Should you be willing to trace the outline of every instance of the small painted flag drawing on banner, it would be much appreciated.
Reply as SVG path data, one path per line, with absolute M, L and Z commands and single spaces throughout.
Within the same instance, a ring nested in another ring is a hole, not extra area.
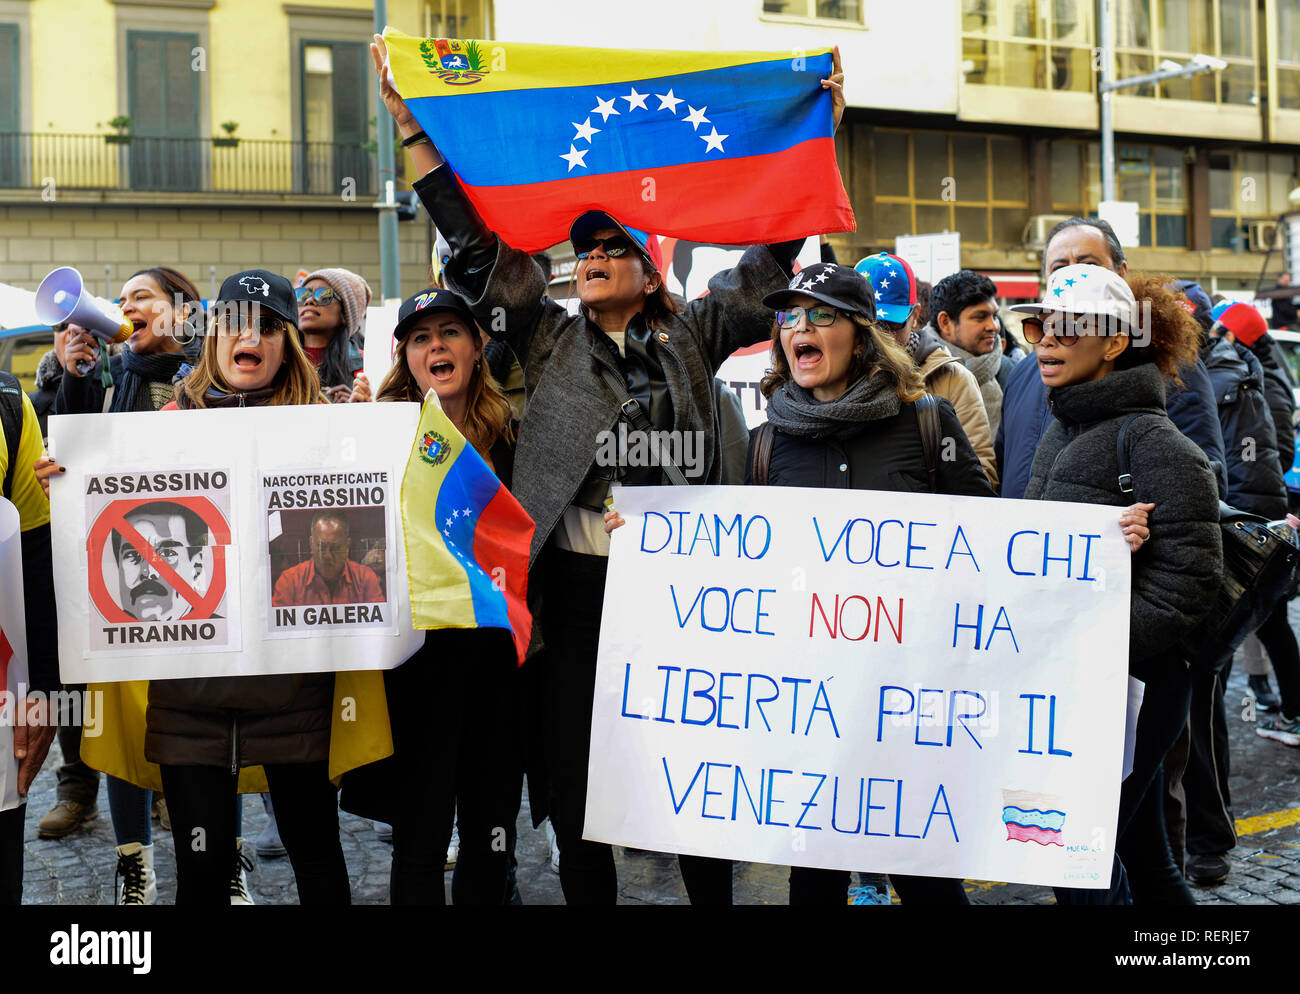
M 1043 846 L 1054 845 L 1063 847 L 1062 834 L 1066 817 L 1066 812 L 1060 809 L 1062 798 L 1033 792 L 1004 789 L 1002 816 L 1007 832 L 1007 841 L 1034 842 Z
M 413 626 L 417 629 L 495 627 L 511 631 L 521 665 L 531 636 L 532 619 L 526 603 L 528 560 L 535 523 L 471 444 L 467 443 L 432 394 L 424 403 L 411 454 L 402 482 L 401 502 Z
M 388 28 L 384 34 L 395 84 L 413 115 L 436 144 L 488 225 L 508 244 L 531 253 L 567 239 L 571 222 L 585 210 L 604 210 L 633 228 L 705 243 L 754 244 L 855 229 L 854 216 L 835 161 L 832 95 L 819 84 L 833 71 L 830 48 L 797 53 L 647 51 L 414 38 Z

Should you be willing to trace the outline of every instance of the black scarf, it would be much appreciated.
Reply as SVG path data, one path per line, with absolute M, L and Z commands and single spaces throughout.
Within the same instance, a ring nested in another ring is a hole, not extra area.
M 270 387 L 243 393 L 227 393 L 212 387 L 207 390 L 203 399 L 203 407 L 208 409 L 267 406 L 276 392 Z M 195 409 L 197 406 L 186 391 L 180 390 L 177 394 L 177 406 L 181 409 Z
M 862 430 L 863 423 L 897 415 L 902 404 L 894 387 L 884 376 L 875 377 L 868 375 L 859 379 L 839 397 L 829 402 L 820 402 L 792 380 L 788 380 L 773 393 L 768 403 L 767 418 L 777 428 L 789 435 L 814 438 L 832 437 L 841 439 L 851 437 Z
M 160 353 L 139 355 L 127 348 L 121 353 L 123 373 L 110 405 L 110 412 L 152 411 L 156 409 L 153 403 L 149 387 L 150 383 L 170 384 L 187 358 L 183 353 Z

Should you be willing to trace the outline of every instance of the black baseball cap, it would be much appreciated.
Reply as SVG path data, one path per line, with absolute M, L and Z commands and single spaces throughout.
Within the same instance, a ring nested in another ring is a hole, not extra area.
M 476 321 L 466 301 L 462 297 L 450 290 L 431 287 L 406 299 L 399 308 L 398 321 L 394 330 L 394 337 L 397 341 L 402 339 L 422 313 L 435 311 L 449 311 L 462 318 L 472 332 L 476 327 Z
M 789 306 L 796 296 L 806 296 L 844 311 L 856 313 L 874 321 L 876 317 L 875 295 L 871 282 L 854 269 L 836 264 L 819 262 L 806 267 L 793 277 L 786 289 L 770 293 L 762 299 L 763 306 L 779 310 Z
M 254 303 L 297 328 L 298 309 L 292 286 L 286 278 L 265 270 L 258 269 L 240 272 L 230 276 L 223 282 L 214 304 Z

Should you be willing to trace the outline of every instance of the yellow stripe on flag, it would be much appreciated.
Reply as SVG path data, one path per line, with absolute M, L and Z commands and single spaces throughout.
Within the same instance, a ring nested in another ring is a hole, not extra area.
M 455 40 L 463 47 L 475 44 L 483 71 L 473 82 L 453 84 L 438 77 L 441 63 L 430 39 L 414 38 L 387 27 L 384 34 L 397 87 L 405 99 L 529 89 L 614 84 L 786 59 L 791 62 L 791 72 L 804 71 L 803 60 L 831 52 L 829 47 L 807 50 L 711 52 L 610 49 L 485 41 Z M 422 55 L 421 44 L 429 41 Z
M 452 467 L 467 446 L 467 442 L 443 411 L 435 395 L 423 403 L 420 420 L 402 483 L 400 504 L 403 523 L 413 628 L 420 629 L 452 627 L 467 628 L 476 626 L 471 589 L 465 571 L 443 540 L 437 521 L 437 501 L 440 490 Z

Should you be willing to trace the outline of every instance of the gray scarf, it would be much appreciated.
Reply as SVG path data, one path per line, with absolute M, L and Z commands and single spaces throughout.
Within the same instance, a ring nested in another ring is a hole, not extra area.
M 785 434 L 811 438 L 848 438 L 861 431 L 864 423 L 897 415 L 901 405 L 896 391 L 886 377 L 867 375 L 859 379 L 835 400 L 823 403 L 818 401 L 807 391 L 789 379 L 778 388 L 769 399 L 767 410 L 768 420 Z

